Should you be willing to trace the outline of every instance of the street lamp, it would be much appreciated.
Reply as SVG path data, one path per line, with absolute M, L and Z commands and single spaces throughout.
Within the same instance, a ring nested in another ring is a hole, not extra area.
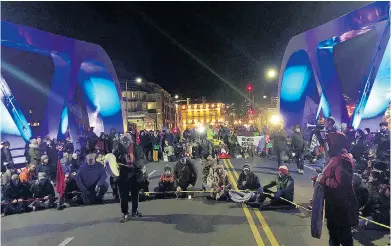
M 177 95 L 175 95 L 174 98 L 177 99 L 180 97 Z
M 263 99 L 266 99 L 268 97 L 265 95 L 263 95 Z
M 272 79 L 276 77 L 277 75 L 277 71 L 274 69 L 269 69 L 266 74 L 269 79 Z
M 142 82 L 142 78 L 138 77 L 135 79 L 136 83 L 141 84 Z

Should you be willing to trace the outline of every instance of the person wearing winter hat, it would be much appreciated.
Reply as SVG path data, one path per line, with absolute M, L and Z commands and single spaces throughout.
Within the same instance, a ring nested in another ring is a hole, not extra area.
M 159 194 L 155 197 L 160 198 L 164 198 L 169 196 L 170 195 L 164 192 L 168 192 L 175 191 L 174 182 L 174 176 L 173 176 L 171 167 L 168 165 L 167 164 L 164 168 L 164 172 L 160 177 L 158 185 L 159 186 L 154 189 L 155 192 L 163 192 L 163 194 Z
M 243 190 L 252 191 L 257 190 L 261 187 L 260 182 L 258 177 L 255 173 L 251 171 L 250 165 L 247 162 L 243 165 L 242 170 L 242 171 L 239 176 L 237 184 L 238 184 L 238 188 L 239 190 Z
M 268 184 L 263 187 L 263 191 L 270 194 L 263 194 L 265 193 L 260 194 L 259 198 L 257 203 L 250 204 L 250 206 L 259 207 L 263 210 L 274 208 L 284 205 L 289 205 L 291 204 L 281 199 L 279 199 L 280 197 L 293 202 L 294 194 L 294 179 L 289 173 L 288 167 L 284 165 L 279 167 L 278 175 L 275 179 Z M 263 204 L 267 197 L 271 199 L 270 203 Z M 275 187 L 276 185 L 277 191 L 275 192 L 271 191 L 270 188 Z
M 33 195 L 33 198 L 37 199 L 30 204 L 29 207 L 33 209 L 33 211 L 37 211 L 35 210 L 50 208 L 54 206 L 55 191 L 53 186 L 49 179 L 47 179 L 47 174 L 43 172 L 39 172 L 41 173 L 38 173 L 38 180 L 34 181 L 31 187 L 31 191 Z

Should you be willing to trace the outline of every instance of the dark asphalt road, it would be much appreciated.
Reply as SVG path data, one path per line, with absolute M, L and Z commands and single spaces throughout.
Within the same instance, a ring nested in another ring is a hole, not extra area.
M 217 203 L 201 197 L 190 199 L 180 200 L 173 199 L 148 201 L 140 204 L 140 211 L 144 214 L 143 218 L 119 224 L 120 212 L 119 204 L 108 204 L 84 207 L 69 208 L 63 211 L 50 210 L 18 215 L 5 216 L 1 220 L 1 239 L 2 245 L 17 246 L 43 246 L 118 245 L 176 245 L 180 246 L 189 245 L 205 246 L 214 245 L 288 245 L 298 246 L 304 245 L 319 246 L 328 245 L 328 236 L 326 228 L 321 240 L 311 238 L 310 231 L 310 216 L 308 212 L 296 209 L 273 211 L 262 211 L 250 209 L 238 204 L 228 203 Z M 315 172 L 306 167 L 304 176 L 296 173 L 296 169 L 293 164 L 289 166 L 295 179 L 295 202 L 302 204 L 307 204 L 312 195 L 312 187 L 310 178 Z M 247 159 L 253 169 L 259 176 L 262 184 L 269 182 L 277 173 L 276 164 L 271 160 L 257 159 Z M 373 231 L 364 231 L 355 234 L 355 245 L 386 245 L 388 241 L 388 235 Z M 150 189 L 156 186 L 159 177 L 166 163 L 151 163 L 147 165 L 151 180 Z M 231 179 L 236 179 L 245 160 L 234 160 L 223 162 L 230 170 Z M 196 187 L 201 187 L 201 163 L 197 161 L 199 177 Z M 107 194 L 107 198 L 111 198 L 111 194 Z

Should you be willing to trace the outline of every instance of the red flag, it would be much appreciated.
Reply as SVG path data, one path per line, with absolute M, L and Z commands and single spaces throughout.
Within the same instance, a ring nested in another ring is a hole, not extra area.
M 62 168 L 62 166 L 59 158 L 58 160 L 57 166 L 56 181 L 56 192 L 60 194 L 60 196 L 61 198 L 65 190 L 65 174 Z

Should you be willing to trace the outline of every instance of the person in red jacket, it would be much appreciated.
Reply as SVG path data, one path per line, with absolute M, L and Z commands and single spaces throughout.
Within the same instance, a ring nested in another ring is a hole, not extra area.
M 359 217 L 359 209 L 357 200 L 354 191 L 352 182 L 353 176 L 353 167 L 354 165 L 352 157 L 346 150 L 340 150 L 340 154 L 331 158 L 328 164 L 323 171 L 323 176 L 319 182 L 325 186 L 325 216 L 327 220 L 327 227 L 329 231 L 329 241 L 330 245 L 336 245 L 353 246 L 353 242 L 351 228 L 358 225 Z M 335 151 L 337 147 L 333 146 L 333 150 Z

